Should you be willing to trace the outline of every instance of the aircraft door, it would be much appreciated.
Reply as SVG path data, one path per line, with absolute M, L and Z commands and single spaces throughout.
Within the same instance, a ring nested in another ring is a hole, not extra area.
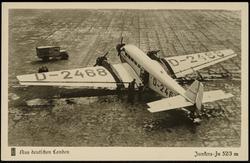
M 143 83 L 143 85 L 146 85 L 144 86 L 148 85 L 149 79 L 149 73 L 142 68 L 140 70 L 140 77 Z

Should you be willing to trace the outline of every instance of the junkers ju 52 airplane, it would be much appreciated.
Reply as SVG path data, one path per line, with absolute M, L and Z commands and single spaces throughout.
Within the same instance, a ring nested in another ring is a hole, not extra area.
M 156 112 L 165 111 L 179 108 L 187 112 L 198 113 L 201 109 L 203 103 L 205 103 L 232 97 L 233 95 L 220 90 L 216 90 L 204 92 L 203 89 L 203 84 L 197 80 L 194 81 L 190 87 L 186 90 L 178 83 L 177 79 L 198 70 L 233 57 L 237 55 L 230 49 L 185 55 L 162 58 L 157 56 L 157 51 L 151 51 L 146 54 L 142 50 L 131 44 L 123 44 L 123 38 L 121 38 L 121 42 L 115 46 L 122 63 L 112 65 L 108 63 L 106 57 L 107 53 L 103 56 L 97 58 L 96 63 L 94 67 L 90 67 L 67 70 L 37 73 L 17 76 L 17 78 L 21 85 L 51 86 L 70 87 L 90 87 L 98 89 L 118 89 L 122 88 L 127 89 L 130 82 L 135 79 L 136 84 L 134 89 L 138 89 L 139 84 L 149 88 L 160 94 L 163 98 L 159 100 L 147 103 L 149 112 Z

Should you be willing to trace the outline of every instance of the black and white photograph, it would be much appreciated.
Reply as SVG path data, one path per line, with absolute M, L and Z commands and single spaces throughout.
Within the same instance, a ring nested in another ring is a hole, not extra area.
M 246 27 L 248 9 L 246 3 L 236 3 L 234 8 L 232 3 L 221 3 L 206 4 L 201 3 L 190 8 L 191 3 L 186 5 L 181 3 L 159 3 L 157 8 L 157 3 L 126 3 L 117 3 L 112 4 L 107 2 L 103 5 L 96 3 L 74 3 L 64 4 L 59 3 L 44 3 L 42 8 L 37 3 L 26 7 L 22 3 L 4 4 L 7 9 L 3 16 L 7 21 L 4 41 L 6 53 L 2 54 L 2 72 L 5 71 L 5 83 L 1 83 L 5 90 L 6 100 L 2 100 L 5 104 L 3 108 L 6 121 L 5 141 L 8 159 L 34 159 L 48 157 L 68 158 L 72 154 L 71 147 L 77 148 L 79 153 L 86 155 L 79 149 L 86 147 L 93 149 L 100 146 L 103 151 L 110 147 L 122 151 L 139 147 L 143 150 L 166 149 L 180 149 L 179 155 L 156 154 L 162 159 L 178 160 L 182 158 L 180 154 L 182 149 L 191 148 L 191 154 L 182 159 L 213 160 L 243 160 L 248 158 L 245 153 L 240 153 L 247 150 L 248 110 L 247 101 L 243 102 L 247 94 L 248 55 L 247 50 L 248 42 L 248 23 Z M 143 160 L 151 156 L 130 158 L 128 153 L 128 159 Z M 108 157 L 97 157 L 96 160 L 103 158 L 110 160 L 117 158 Z M 89 155 L 87 160 L 95 160 Z M 152 159 L 157 160 L 155 152 Z

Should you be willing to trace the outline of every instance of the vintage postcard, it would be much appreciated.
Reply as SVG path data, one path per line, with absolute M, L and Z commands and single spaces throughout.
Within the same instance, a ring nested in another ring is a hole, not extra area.
M 189 3 L 145 2 L 141 3 L 137 2 L 125 3 L 121 2 L 91 3 L 7 3 L 2 3 L 2 61 L 1 146 L 1 152 L 2 160 L 231 160 L 248 160 L 248 3 Z

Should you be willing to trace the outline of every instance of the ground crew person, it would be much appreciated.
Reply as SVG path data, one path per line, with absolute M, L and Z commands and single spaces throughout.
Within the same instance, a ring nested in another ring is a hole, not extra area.
M 132 100 L 131 99 L 131 88 L 132 90 L 131 81 L 128 85 L 128 95 L 127 93 L 128 97 L 127 98 L 129 104 Z
M 117 94 L 119 99 L 122 99 L 123 93 L 123 88 L 125 88 L 121 86 L 121 83 L 118 83 L 116 90 Z
M 138 100 L 141 101 L 142 99 L 142 95 L 144 86 L 143 86 L 141 82 L 138 87 Z
M 134 100 L 135 90 L 135 81 L 137 80 L 133 79 L 133 81 L 129 83 L 128 90 L 128 101 L 129 103 L 134 104 Z

